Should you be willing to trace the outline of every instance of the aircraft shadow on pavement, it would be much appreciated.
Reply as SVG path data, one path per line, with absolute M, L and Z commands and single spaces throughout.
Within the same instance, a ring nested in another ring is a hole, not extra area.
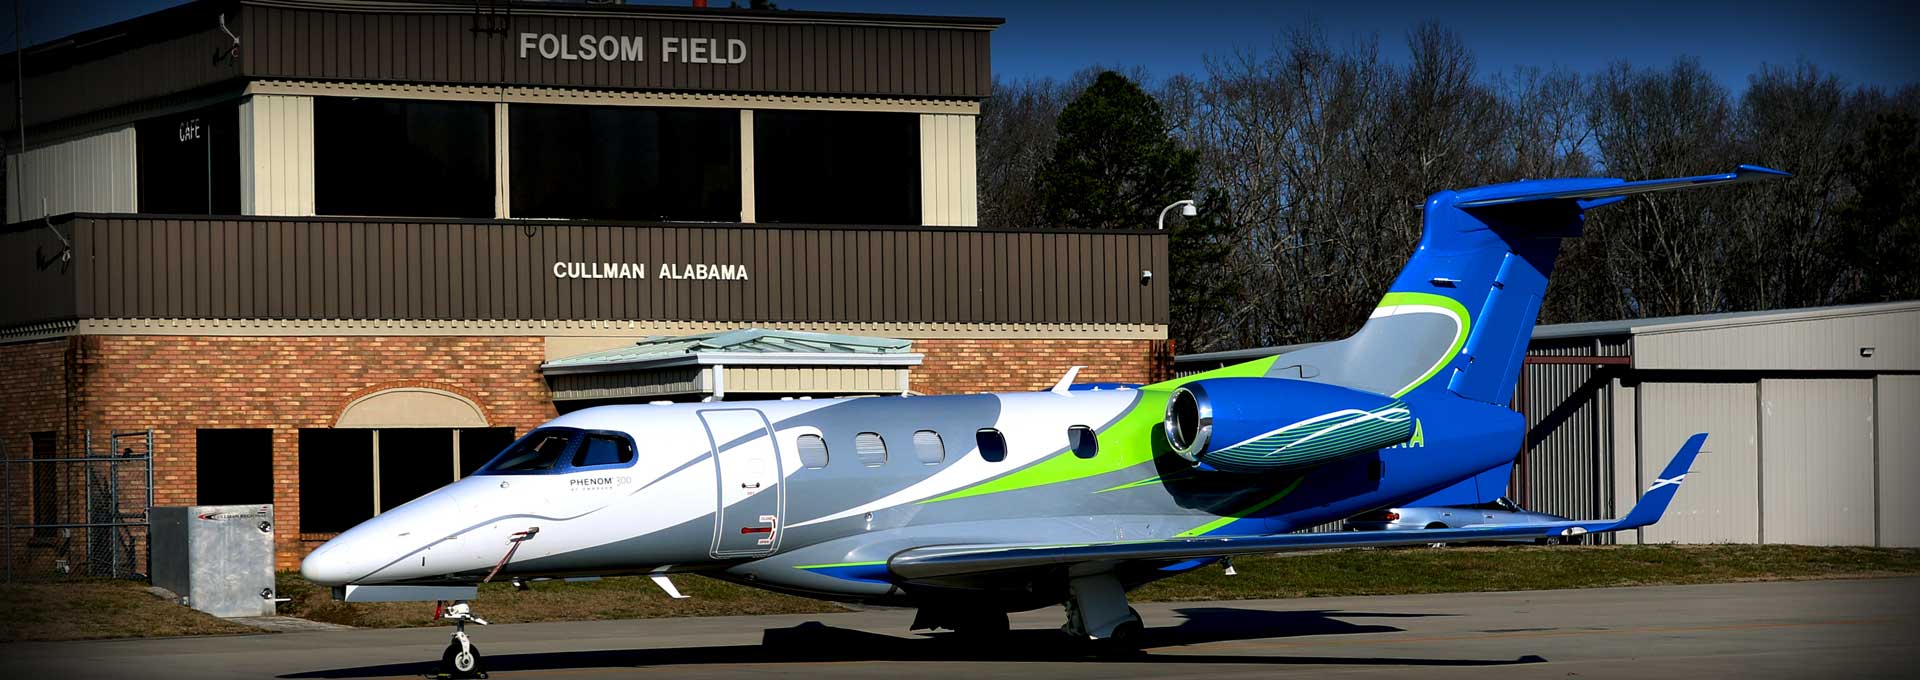
M 1447 615 L 1320 611 L 1274 611 L 1219 607 L 1202 607 L 1175 610 L 1183 619 L 1178 625 L 1147 628 L 1140 641 L 1140 650 L 1119 650 L 1073 639 L 1056 629 L 1016 629 L 989 644 L 952 633 L 936 633 L 906 637 L 835 627 L 816 622 L 764 631 L 762 644 L 485 655 L 488 672 L 695 665 L 808 663 L 846 661 L 953 662 L 959 661 L 1078 662 L 1178 664 L 1314 664 L 1409 666 L 1498 666 L 1545 662 L 1541 656 L 1529 655 L 1508 659 L 1297 656 L 1177 653 L 1156 655 L 1155 650 L 1210 643 L 1312 636 L 1398 632 L 1403 629 L 1387 625 L 1350 623 L 1341 619 L 1405 618 Z M 278 676 L 284 678 L 356 678 L 430 673 L 434 663 L 422 662 L 319 670 Z

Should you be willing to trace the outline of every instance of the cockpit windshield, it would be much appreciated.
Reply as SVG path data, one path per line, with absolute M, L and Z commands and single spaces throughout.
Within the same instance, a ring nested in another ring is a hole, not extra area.
M 635 462 L 635 445 L 629 436 L 621 432 L 594 430 L 590 431 L 567 427 L 549 427 L 534 430 L 513 443 L 474 474 L 484 475 L 555 474 L 588 468 L 608 468 L 629 466 Z
M 534 431 L 517 441 L 482 469 L 479 473 L 545 472 L 554 469 L 560 462 L 579 431 L 569 428 L 545 428 Z

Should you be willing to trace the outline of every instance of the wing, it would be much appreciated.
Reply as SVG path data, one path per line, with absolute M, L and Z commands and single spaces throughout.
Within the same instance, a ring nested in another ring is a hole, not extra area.
M 1650 525 L 1661 518 L 1707 437 L 1703 432 L 1688 439 L 1659 477 L 1644 491 L 1638 504 L 1624 518 L 1612 520 L 1570 521 L 1522 525 L 1487 525 L 1448 529 L 1208 537 L 1068 545 L 960 545 L 913 548 L 894 554 L 887 567 L 898 580 L 931 584 L 977 580 L 992 575 L 1093 563 L 1178 562 L 1187 560 L 1347 547 L 1389 546 L 1502 539 L 1540 538 L 1620 531 Z

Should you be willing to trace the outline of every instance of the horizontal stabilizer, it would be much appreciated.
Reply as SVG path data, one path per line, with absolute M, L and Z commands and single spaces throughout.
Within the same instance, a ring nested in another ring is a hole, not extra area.
M 1462 191 L 1455 205 L 1462 208 L 1478 208 L 1528 202 L 1563 200 L 1582 200 L 1581 208 L 1590 208 L 1612 202 L 1607 200 L 1638 194 L 1790 177 L 1791 173 L 1753 165 L 1741 165 L 1729 173 L 1678 178 L 1632 181 L 1613 179 L 1560 179 L 1520 182 L 1483 187 Z
M 1646 491 L 1634 509 L 1623 519 L 1561 522 L 1521 525 L 1477 525 L 1464 528 L 1238 536 L 1215 536 L 1070 545 L 1020 544 L 947 545 L 912 548 L 896 553 L 887 563 L 888 571 L 899 581 L 929 583 L 967 581 L 995 575 L 1089 563 L 1162 562 L 1350 547 L 1371 547 L 1496 540 L 1543 539 L 1626 530 L 1645 526 L 1660 520 L 1708 436 L 1703 432 L 1690 438 Z

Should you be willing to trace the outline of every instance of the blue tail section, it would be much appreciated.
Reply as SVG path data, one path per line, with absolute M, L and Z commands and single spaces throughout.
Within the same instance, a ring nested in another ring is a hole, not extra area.
M 1582 233 L 1586 210 L 1615 203 L 1630 195 L 1776 178 L 1788 173 L 1745 165 L 1725 174 L 1631 182 L 1609 178 L 1556 179 L 1518 182 L 1436 193 L 1425 202 L 1424 233 L 1417 250 L 1390 289 L 1373 319 L 1411 311 L 1439 310 L 1442 315 L 1462 316 L 1451 326 L 1459 335 L 1448 339 L 1443 331 L 1409 339 L 1403 330 L 1382 328 L 1404 351 L 1445 351 L 1433 368 L 1402 391 L 1445 389 L 1463 398 L 1503 405 L 1510 401 L 1535 320 L 1562 240 Z M 1405 349 L 1411 344 L 1429 345 L 1415 350 Z

